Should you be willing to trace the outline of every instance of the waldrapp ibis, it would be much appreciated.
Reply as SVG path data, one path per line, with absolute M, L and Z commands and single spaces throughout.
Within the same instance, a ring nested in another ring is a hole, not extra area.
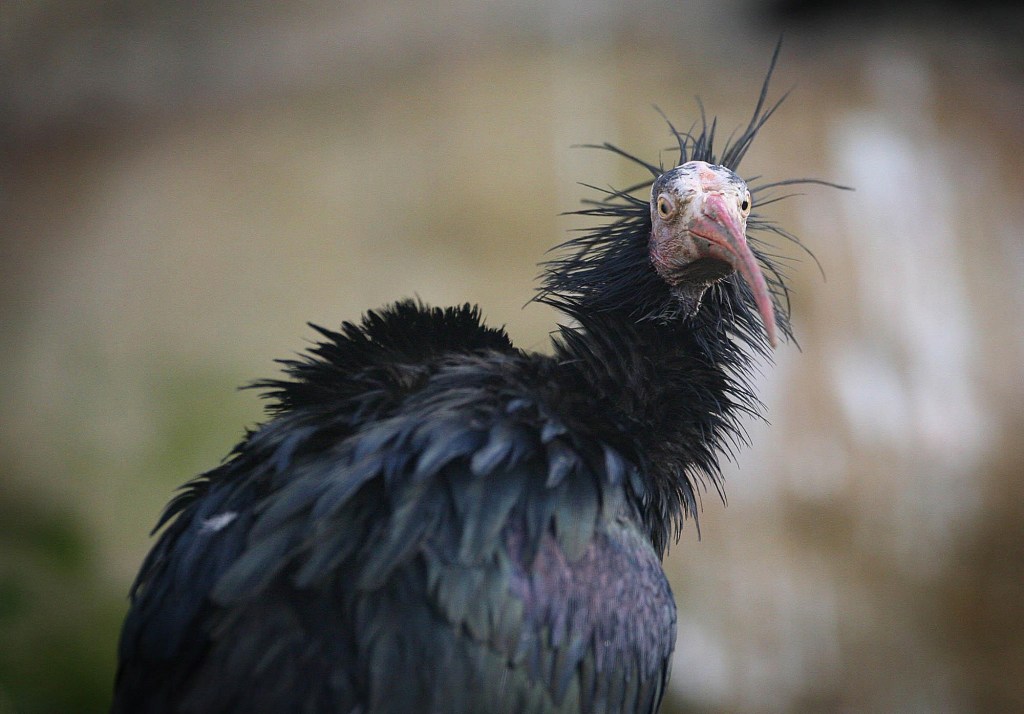
M 778 188 L 805 180 L 747 183 L 736 173 L 753 140 L 781 103 L 766 100 L 777 49 L 749 124 L 716 151 L 716 122 L 702 119 L 688 132 L 669 126 L 678 145 L 677 166 L 666 169 L 604 144 L 650 174 L 644 182 L 588 200 L 578 214 L 600 219 L 600 225 L 562 243 L 561 257 L 546 263 L 537 298 L 572 319 L 553 334 L 552 354 L 529 353 L 514 347 L 504 330 L 484 326 L 476 306 L 438 308 L 400 301 L 334 331 L 314 326 L 322 340 L 300 358 L 284 361 L 285 378 L 258 382 L 272 402 L 267 423 L 247 434 L 223 464 L 190 482 L 169 505 L 156 527 L 163 530 L 140 570 L 122 633 L 114 712 L 329 712 L 369 714 L 424 712 L 655 712 L 664 696 L 676 634 L 676 607 L 660 561 L 687 516 L 697 516 L 699 488 L 722 488 L 718 458 L 744 441 L 743 420 L 761 409 L 749 379 L 753 364 L 791 334 L 783 272 L 750 232 L 797 240 L 758 212 Z

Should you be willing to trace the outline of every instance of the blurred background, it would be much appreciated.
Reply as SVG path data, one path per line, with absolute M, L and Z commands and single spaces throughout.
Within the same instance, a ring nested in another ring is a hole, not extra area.
M 278 371 L 272 359 L 292 356 L 314 337 L 306 321 L 332 326 L 399 297 L 416 295 L 433 304 L 479 302 L 491 323 L 504 324 L 521 347 L 545 350 L 556 316 L 529 300 L 543 253 L 582 222 L 562 215 L 588 193 L 577 182 L 624 186 L 641 176 L 623 160 L 572 145 L 609 140 L 653 161 L 672 143 L 655 104 L 684 129 L 698 114 L 696 94 L 726 129 L 746 123 L 777 37 L 786 34 L 772 95 L 795 89 L 754 145 L 743 172 L 775 179 L 810 175 L 857 187 L 853 194 L 814 186 L 767 211 L 814 249 L 826 278 L 806 256 L 793 272 L 795 327 L 802 350 L 786 345 L 760 380 L 772 427 L 750 423 L 752 447 L 726 468 L 729 505 L 704 497 L 701 540 L 690 523 L 667 561 L 680 607 L 679 636 L 668 712 L 1024 712 L 1024 45 L 1024 17 L 1013 3 L 915 3 L 893 11 L 858 2 L 468 2 L 162 2 L 27 0 L 0 4 L 0 658 L 0 712 L 100 712 L 109 704 L 118 632 L 131 580 L 151 543 L 148 532 L 177 485 L 216 463 L 262 414 L 258 395 L 235 387 Z

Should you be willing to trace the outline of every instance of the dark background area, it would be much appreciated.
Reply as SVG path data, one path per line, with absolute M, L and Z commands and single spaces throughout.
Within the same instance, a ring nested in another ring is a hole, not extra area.
M 572 145 L 609 140 L 654 161 L 672 142 L 654 104 L 683 128 L 699 116 L 696 94 L 727 130 L 747 121 L 777 37 L 786 36 L 772 95 L 794 90 L 744 162 L 746 176 L 818 177 L 857 187 L 853 194 L 812 186 L 768 211 L 813 248 L 827 278 L 805 257 L 793 270 L 795 328 L 803 350 L 785 345 L 759 381 L 772 425 L 750 423 L 752 446 L 726 467 L 729 506 L 705 496 L 701 540 L 690 523 L 666 563 L 679 604 L 679 637 L 668 712 L 1024 711 L 1024 178 L 1024 21 L 1013 3 L 882 4 L 727 1 L 713 3 L 429 2 L 84 2 L 35 1 L 0 4 L 0 708 L 0 712 L 103 712 L 108 703 L 127 589 L 150 543 L 148 532 L 176 486 L 217 462 L 262 413 L 258 395 L 234 387 L 268 375 L 313 338 L 307 319 L 330 326 L 405 295 L 440 304 L 476 302 L 523 347 L 544 349 L 557 316 L 528 301 L 543 253 L 581 222 L 561 215 L 587 194 L 577 183 L 624 185 L 640 177 L 622 160 Z

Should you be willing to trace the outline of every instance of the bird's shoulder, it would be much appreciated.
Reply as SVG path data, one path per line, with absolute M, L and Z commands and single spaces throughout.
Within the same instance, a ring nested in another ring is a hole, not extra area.
M 459 676 L 513 678 L 513 683 L 481 682 L 481 697 L 505 687 L 526 710 L 544 711 L 569 697 L 587 703 L 586 711 L 614 710 L 625 701 L 658 701 L 674 639 L 674 605 L 657 556 L 640 530 L 631 492 L 641 467 L 594 415 L 600 399 L 587 403 L 555 358 L 518 352 L 501 334 L 482 327 L 472 309 L 439 312 L 410 305 L 365 319 L 361 328 L 328 334 L 310 359 L 288 364 L 290 381 L 270 384 L 280 405 L 270 421 L 247 436 L 228 462 L 198 480 L 168 511 L 169 524 L 141 570 L 122 643 L 122 662 L 178 659 L 175 672 L 187 672 L 195 701 L 248 696 L 244 688 L 226 689 L 222 683 L 250 681 L 257 668 L 275 666 L 285 671 L 331 662 L 333 691 L 312 692 L 309 700 L 368 701 L 370 711 L 400 711 L 403 691 L 411 707 L 430 694 L 453 696 L 437 683 Z M 621 622 L 616 604 L 626 599 L 644 611 L 644 627 Z M 432 663 L 399 660 L 431 649 L 445 655 Z M 338 621 L 323 628 L 307 621 L 312 611 Z M 210 670 L 213 661 L 232 663 L 230 672 Z M 413 668 L 419 673 L 398 683 L 393 675 Z M 466 712 L 487 706 L 484 700 L 466 701 Z M 415 324 L 416 340 L 398 328 Z
M 383 405 L 365 405 L 367 395 L 393 403 L 417 387 L 439 362 L 452 355 L 486 352 L 516 353 L 505 330 L 484 325 L 478 308 L 469 304 L 446 308 L 432 307 L 406 299 L 376 311 L 368 311 L 359 323 L 345 322 L 335 331 L 311 323 L 310 327 L 318 333 L 320 339 L 301 356 L 280 361 L 286 377 L 259 381 L 250 386 L 260 389 L 272 401 L 270 412 L 279 413 L 303 409 L 315 412 L 351 410 L 353 419 L 374 417 L 372 409 Z

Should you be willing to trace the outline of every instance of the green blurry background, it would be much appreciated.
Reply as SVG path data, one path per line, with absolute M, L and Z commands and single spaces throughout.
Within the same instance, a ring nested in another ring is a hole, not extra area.
M 745 161 L 746 175 L 821 177 L 857 187 L 855 194 L 812 187 L 770 211 L 812 246 L 828 278 L 806 259 L 794 268 L 795 324 L 803 352 L 787 345 L 760 381 L 773 426 L 750 424 L 753 447 L 727 468 L 729 508 L 705 497 L 701 541 L 689 526 L 667 562 L 681 608 L 670 711 L 1024 711 L 1024 329 L 1024 51 L 1024 23 L 1012 4 L 912 5 L 893 13 L 859 3 L 754 2 L 397 2 L 67 2 L 37 0 L 0 3 L 0 663 L 0 712 L 102 712 L 109 703 L 118 631 L 130 583 L 151 542 L 147 534 L 177 485 L 216 463 L 262 412 L 257 394 L 234 387 L 268 375 L 314 336 L 305 321 L 331 326 L 398 297 L 417 295 L 431 303 L 477 302 L 524 347 L 544 349 L 556 315 L 527 302 L 543 252 L 581 223 L 563 215 L 587 192 L 576 182 L 623 185 L 639 175 L 620 159 L 571 145 L 610 140 L 653 160 L 672 143 L 654 104 L 684 128 L 698 115 L 696 94 L 728 129 L 747 120 L 777 36 L 786 34 L 773 95 L 796 88 Z

